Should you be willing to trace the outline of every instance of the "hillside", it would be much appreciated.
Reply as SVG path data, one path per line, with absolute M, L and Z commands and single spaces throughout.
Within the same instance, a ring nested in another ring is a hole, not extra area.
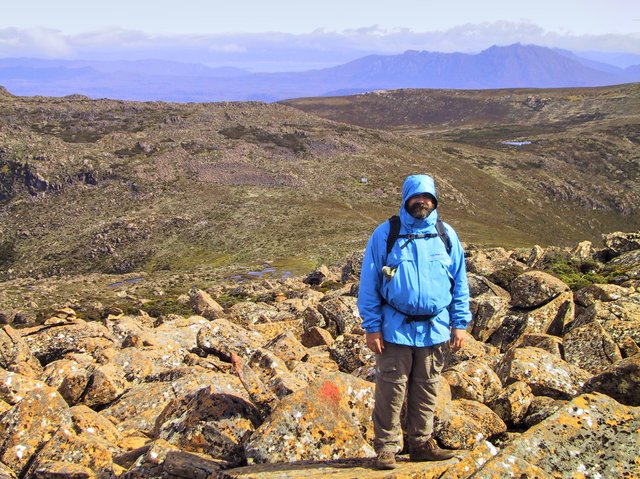
M 375 225 L 397 211 L 403 177 L 413 172 L 430 172 L 439 184 L 441 215 L 456 227 L 464 241 L 489 245 L 571 244 L 582 239 L 598 240 L 603 231 L 638 230 L 638 85 L 590 90 L 468 92 L 394 92 L 337 99 L 303 100 L 289 103 L 322 116 L 320 105 L 332 105 L 337 119 L 349 105 L 360 105 L 367 125 L 404 130 L 399 132 L 368 129 L 323 119 L 287 105 L 254 103 L 180 104 L 90 100 L 79 95 L 58 99 L 0 94 L 0 275 L 1 279 L 96 273 L 121 274 L 131 272 L 175 275 L 219 271 L 229 274 L 274 267 L 280 271 L 303 272 L 322 262 L 332 263 L 364 245 Z M 502 140 L 531 139 L 534 143 L 521 148 L 502 144 Z M 422 106 L 419 100 L 432 98 L 443 107 Z M 419 123 L 419 111 L 434 111 L 434 115 Z M 444 113 L 465 115 L 463 120 L 450 121 Z M 400 124 L 395 113 L 404 109 L 408 118 Z

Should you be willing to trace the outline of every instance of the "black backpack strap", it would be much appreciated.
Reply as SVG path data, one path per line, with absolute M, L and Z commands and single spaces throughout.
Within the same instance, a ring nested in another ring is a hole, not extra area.
M 446 250 L 449 255 L 451 254 L 452 246 L 451 241 L 444 225 L 442 221 L 439 218 L 436 223 L 436 227 L 438 234 L 443 242 L 445 246 Z
M 393 247 L 399 236 L 400 229 L 401 225 L 400 219 L 398 215 L 394 215 L 388 219 L 390 227 L 389 232 L 387 239 L 386 248 L 385 263 L 386 265 L 386 259 Z

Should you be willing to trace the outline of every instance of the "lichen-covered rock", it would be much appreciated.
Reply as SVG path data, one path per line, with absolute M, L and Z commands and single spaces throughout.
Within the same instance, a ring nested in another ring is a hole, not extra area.
M 511 305 L 518 308 L 533 308 L 542 306 L 558 296 L 562 293 L 569 291 L 569 287 L 559 279 L 549 274 L 539 271 L 528 271 L 515 278 L 509 285 L 509 290 L 511 294 Z
M 17 479 L 17 477 L 13 471 L 8 467 L 2 463 L 0 461 L 0 479 Z
M 38 461 L 37 467 L 31 468 L 29 472 L 25 477 L 27 479 L 95 479 L 96 477 L 95 473 L 89 468 L 80 464 L 76 464 L 59 461 Z M 103 475 L 101 477 L 106 478 L 111 476 Z
M 51 387 L 57 389 L 70 406 L 78 403 L 82 397 L 89 383 L 91 376 L 90 371 L 75 361 L 70 359 L 61 359 L 49 363 L 45 368 L 42 375 L 43 380 Z
M 48 389 L 47 384 L 39 380 L 16 373 L 0 369 L 0 399 L 11 405 L 15 404 L 22 400 L 27 394 L 29 392 L 33 390 L 43 390 Z
M 507 352 L 498 367 L 496 372 L 505 386 L 517 381 L 524 381 L 530 386 L 533 394 L 549 396 L 558 399 L 570 399 L 578 394 L 586 381 L 591 377 L 589 373 L 541 349 L 532 347 L 514 348 Z
M 594 374 L 598 374 L 606 369 L 612 364 L 622 359 L 620 351 L 614 340 L 610 336 L 598 322 L 592 322 L 571 330 L 563 337 L 564 356 L 566 361 Z
M 469 360 L 480 359 L 492 367 L 499 362 L 501 355 L 500 351 L 495 346 L 478 341 L 472 336 L 467 335 L 467 340 L 462 348 L 455 351 L 453 351 L 449 348 L 445 348 L 445 365 L 450 366 Z
M 463 399 L 452 401 L 446 419 L 436 415 L 434 419 L 434 434 L 445 447 L 452 449 L 471 449 L 477 443 L 507 430 L 505 423 L 491 409 L 480 402 Z
M 354 328 L 360 326 L 361 321 L 357 306 L 357 299 L 350 296 L 341 296 L 329 299 L 320 303 L 317 308 L 324 318 L 326 322 L 326 326 L 318 325 L 324 327 L 335 337 L 342 334 L 351 333 Z
M 487 364 L 480 360 L 468 360 L 457 364 L 445 370 L 442 374 L 449 384 L 451 389 L 451 394 L 453 399 L 466 399 L 484 403 L 491 401 L 501 390 L 502 386 L 499 378 L 495 372 Z
M 506 423 L 512 425 L 516 425 L 520 424 L 525 416 L 534 397 L 528 384 L 523 381 L 516 381 L 508 386 L 497 395 L 488 406 Z
M 330 332 L 322 328 L 317 326 L 313 326 L 306 330 L 303 334 L 301 340 L 302 344 L 306 347 L 310 347 L 326 345 L 330 346 L 334 341 L 333 337 L 332 337 Z
M 640 249 L 640 232 L 614 232 L 607 234 L 603 234 L 603 241 L 606 248 L 610 250 L 613 255 L 617 256 L 627 252 Z
M 485 248 L 481 249 L 469 248 L 466 252 L 468 256 L 466 258 L 466 267 L 468 272 L 477 274 L 483 276 L 488 276 L 500 271 L 515 267 L 521 270 L 523 265 L 511 258 L 511 252 L 499 247 L 497 248 Z
M 189 299 L 190 305 L 194 312 L 199 315 L 210 320 L 214 320 L 224 315 L 224 310 L 221 305 L 211 298 L 211 296 L 205 291 L 193 287 L 189 292 Z
M 240 324 L 248 328 L 253 324 L 274 322 L 292 318 L 293 314 L 280 311 L 275 306 L 262 302 L 243 301 L 235 304 L 227 309 L 227 316 L 232 319 L 234 323 Z
M 157 418 L 169 402 L 179 396 L 192 393 L 207 386 L 211 386 L 214 392 L 220 394 L 227 393 L 245 395 L 245 390 L 237 376 L 203 370 L 197 367 L 192 367 L 183 372 L 187 373 L 175 379 L 167 378 L 167 381 L 144 383 L 133 386 L 106 408 L 101 410 L 102 414 L 116 424 L 120 431 L 134 431 L 149 435 L 153 430 Z
M 616 300 L 607 302 L 595 301 L 580 314 L 576 316 L 575 321 L 566 325 L 564 331 L 566 334 L 570 329 L 595 321 L 602 323 L 612 320 L 627 321 L 634 321 L 640 319 L 640 294 L 635 294 Z
M 373 405 L 373 384 L 342 373 L 334 373 L 320 379 L 308 387 L 284 398 L 269 418 L 254 432 L 246 446 L 247 457 L 258 463 L 268 463 L 304 460 L 323 460 L 344 457 L 368 457 L 375 454 L 370 444 L 372 438 L 371 409 Z
M 578 396 L 547 419 L 525 432 L 503 449 L 494 457 L 474 477 L 494 477 L 493 471 L 501 470 L 505 474 L 496 477 L 510 477 L 511 472 L 520 474 L 523 469 L 519 466 L 513 471 L 508 467 L 514 457 L 542 470 L 552 478 L 578 477 L 617 477 L 636 477 L 640 466 L 640 458 L 637 447 L 640 440 L 640 408 L 634 408 L 622 405 L 604 395 L 595 393 Z M 499 463 L 503 464 L 497 469 Z
M 286 331 L 269 341 L 263 348 L 270 350 L 284 362 L 288 368 L 292 368 L 295 364 L 303 359 L 307 354 L 305 346 L 297 340 L 297 338 L 290 331 Z
M 523 335 L 517 345 L 519 347 L 524 347 L 528 346 L 540 348 L 560 358 L 563 358 L 563 339 L 556 336 L 540 333 L 528 333 Z
M 157 420 L 153 437 L 161 438 L 185 451 L 205 454 L 233 465 L 239 465 L 244 459 L 244 444 L 259 422 L 259 414 L 255 407 L 244 398 L 236 395 L 212 393 L 211 388 L 204 388 L 191 395 L 177 398 L 169 403 Z
M 138 479 L 161 478 L 166 477 L 164 469 L 164 463 L 169 453 L 180 451 L 177 447 L 161 439 L 157 439 L 143 449 L 144 451 L 121 477 L 124 479 Z
M 165 344 L 170 341 L 176 343 L 184 352 L 194 349 L 197 345 L 197 336 L 202 327 L 209 323 L 206 319 L 200 316 L 191 316 L 186 318 L 180 317 L 176 317 L 172 319 L 166 319 L 156 326 L 153 330 L 154 337 L 156 337 L 160 347 L 165 347 Z
M 37 359 L 32 355 L 27 345 L 19 333 L 10 326 L 6 325 L 0 329 L 0 368 L 26 376 L 34 378 L 38 377 L 42 370 L 41 366 Z
M 507 311 L 510 301 L 510 294 L 504 289 L 489 281 L 486 277 L 471 273 L 469 273 L 468 277 L 470 293 L 470 307 L 473 317 L 468 329 L 472 336 L 478 340 L 486 342 L 501 323 L 503 318 Z
M 112 455 L 108 448 L 90 436 L 75 434 L 72 430 L 62 426 L 39 452 L 26 473 L 26 477 L 31 477 L 37 470 L 52 472 L 46 465 L 50 463 L 63 463 L 83 466 L 92 471 L 97 479 L 105 479 L 113 477 L 113 466 Z M 52 474 L 48 477 L 57 477 Z
M 554 476 L 540 468 L 516 456 L 509 455 L 505 455 L 501 461 L 491 461 L 483 466 L 478 472 L 469 477 L 475 479 L 519 478 L 534 479 L 554 479 Z
M 525 334 L 540 333 L 561 334 L 564 324 L 571 321 L 574 316 L 575 308 L 570 291 L 561 294 L 549 302 L 538 308 L 526 311 L 512 310 L 504 319 L 501 325 L 490 338 L 490 342 L 504 352 L 512 345 L 519 342 Z
M 72 324 L 67 324 L 48 326 L 40 326 L 20 331 L 25 342 L 35 357 L 43 364 L 47 364 L 55 360 L 60 359 L 67 353 L 78 352 L 92 354 L 97 354 L 102 350 L 113 346 L 117 342 L 106 327 L 96 322 L 86 322 L 76 318 Z
M 586 308 L 592 305 L 597 301 L 604 302 L 608 302 L 615 301 L 621 298 L 628 296 L 633 293 L 632 289 L 613 284 L 592 284 L 575 292 L 574 297 L 576 304 Z
M 225 319 L 217 319 L 200 329 L 198 333 L 197 340 L 198 347 L 208 353 L 213 354 L 227 361 L 230 361 L 231 353 L 235 353 L 244 358 L 249 358 L 254 351 L 265 343 L 264 337 L 257 332 L 248 330 Z
M 632 406 L 640 406 L 640 353 L 636 355 L 619 361 L 601 373 L 589 379 L 584 386 L 583 392 L 598 392 L 603 393 L 611 397 L 620 403 Z
M 624 357 L 628 357 L 634 355 L 634 351 L 638 349 L 640 344 L 640 319 L 633 321 L 622 321 L 614 320 L 606 321 L 603 325 L 605 331 L 613 340 L 620 349 Z
M 124 372 L 120 367 L 112 363 L 98 366 L 93 369 L 90 383 L 87 388 L 81 402 L 91 407 L 103 406 L 109 404 L 122 395 L 129 385 Z
M 17 474 L 21 475 L 33 456 L 51 439 L 58 429 L 63 428 L 72 429 L 71 415 L 67 404 L 57 391 L 45 386 L 25 393 L 25 397 L 8 411 L 0 417 L 0 460 Z
M 529 428 L 543 421 L 561 407 L 565 405 L 567 401 L 556 399 L 546 396 L 534 396 L 530 404 L 522 423 L 528 428 Z
M 375 364 L 375 356 L 373 352 L 367 348 L 364 335 L 344 334 L 336 338 L 329 348 L 331 358 L 338 364 L 340 371 L 350 373 L 359 368 L 367 365 L 371 365 Z
M 99 413 L 84 405 L 77 405 L 70 408 L 71 417 L 74 431 L 79 435 L 89 437 L 93 436 L 99 438 L 108 443 L 116 446 L 122 441 L 123 437 L 114 424 Z

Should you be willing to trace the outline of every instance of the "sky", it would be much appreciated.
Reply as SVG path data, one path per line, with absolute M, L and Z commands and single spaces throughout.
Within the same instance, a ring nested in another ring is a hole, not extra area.
M 4 0 L 0 20 L 0 58 L 31 57 L 58 59 L 122 59 L 157 58 L 198 62 L 213 66 L 232 65 L 257 70 L 304 69 L 342 63 L 369 54 L 397 54 L 409 49 L 435 51 L 476 53 L 495 44 L 506 45 L 514 43 L 535 44 L 578 51 L 603 51 L 640 55 L 640 0 L 423 0 L 323 0 L 319 2 L 292 0 L 98 0 L 28 0 L 16 1 Z

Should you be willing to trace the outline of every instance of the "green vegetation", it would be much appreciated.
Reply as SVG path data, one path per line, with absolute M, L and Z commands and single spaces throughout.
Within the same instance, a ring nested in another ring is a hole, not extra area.
M 570 286 L 571 289 L 575 291 L 593 284 L 606 284 L 610 283 L 624 271 L 613 269 L 608 269 L 602 264 L 590 258 L 582 260 L 559 253 L 558 254 L 550 255 L 544 260 L 543 270 L 557 277 Z

